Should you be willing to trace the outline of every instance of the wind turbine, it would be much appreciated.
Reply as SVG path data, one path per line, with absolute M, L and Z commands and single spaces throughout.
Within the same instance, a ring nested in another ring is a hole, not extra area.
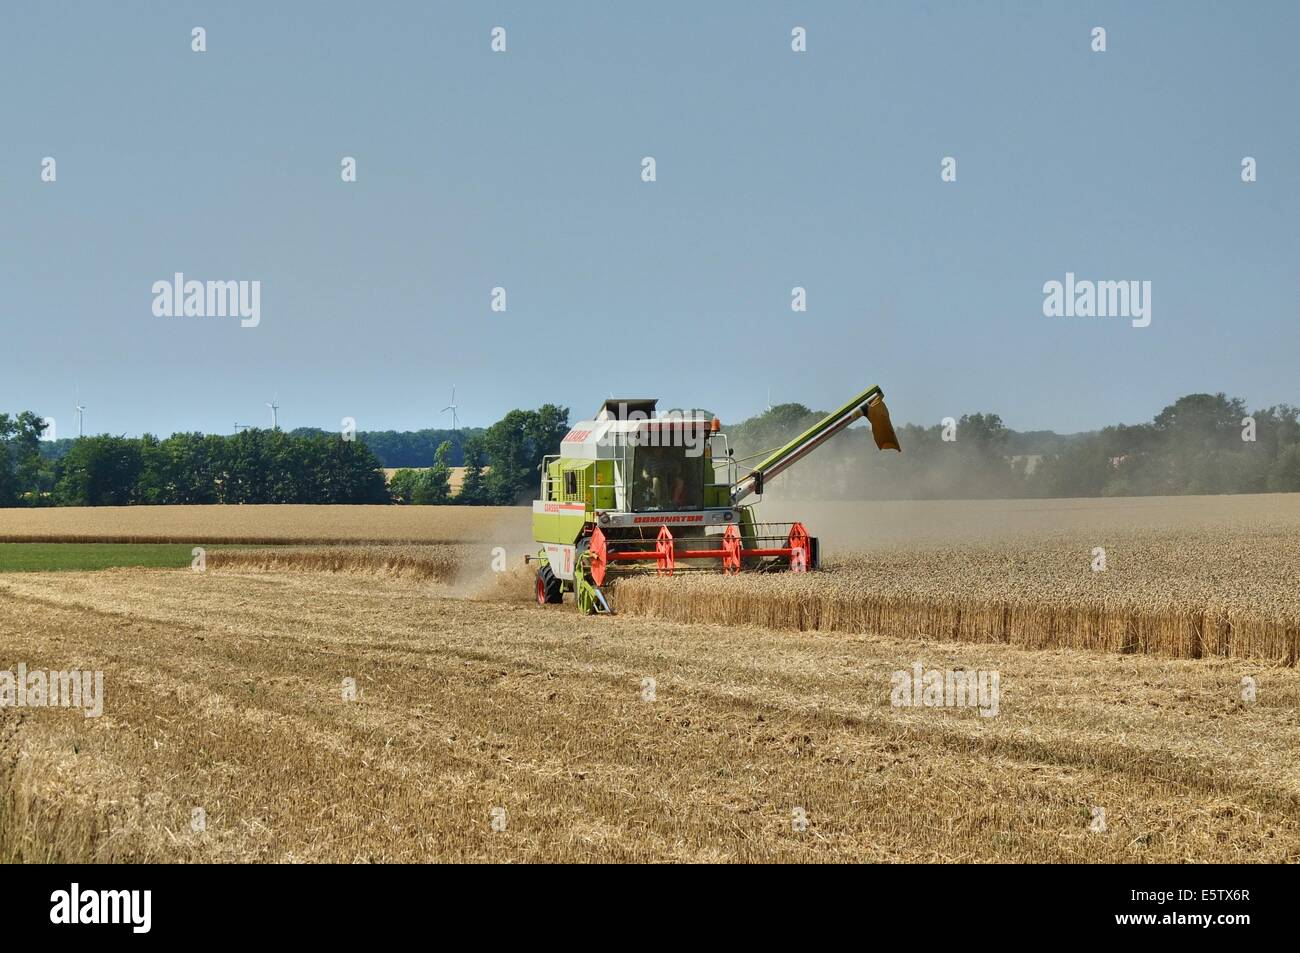
M 459 428 L 457 409 L 455 402 L 455 385 L 452 386 L 449 405 L 442 410 L 441 413 L 451 412 L 453 419 L 453 430 L 458 430 Z
M 767 392 L 767 400 L 766 411 L 772 411 L 773 407 L 771 400 L 771 389 L 769 385 Z
M 78 400 L 74 406 L 78 416 L 78 435 L 80 439 L 84 434 L 84 412 L 85 408 Z
M 278 392 L 271 402 L 267 402 L 266 405 L 271 410 L 272 420 L 272 430 L 278 430 L 278 418 L 277 413 L 279 406 L 276 400 L 278 397 Z

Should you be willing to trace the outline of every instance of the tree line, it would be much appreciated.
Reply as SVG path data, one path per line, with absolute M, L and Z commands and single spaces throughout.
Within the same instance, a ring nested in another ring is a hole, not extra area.
M 1300 491 L 1300 409 L 1286 404 L 1250 411 L 1243 400 L 1219 394 L 1188 394 L 1165 408 L 1148 423 L 1110 426 L 1098 431 L 1064 436 L 1050 432 L 1018 433 L 1007 428 L 997 413 L 975 413 L 932 426 L 904 425 L 896 428 L 904 453 L 878 453 L 866 428 L 847 430 L 771 483 L 769 492 L 775 496 L 830 499 L 920 499 L 1080 497 L 1247 493 Z M 817 421 L 823 414 L 798 404 L 785 404 L 729 430 L 738 458 L 779 446 Z
M 36 413 L 0 414 L 0 506 L 244 503 L 372 503 L 510 505 L 535 498 L 543 455 L 556 452 L 569 426 L 569 409 L 548 404 L 536 410 L 513 410 L 489 428 L 459 432 L 419 431 L 443 438 L 386 483 L 380 469 L 386 462 L 359 433 L 354 441 L 319 430 L 249 430 L 229 436 L 182 433 L 165 438 L 100 435 L 65 441 L 56 449 L 41 439 L 45 425 Z M 898 426 L 903 454 L 877 452 L 865 427 L 846 431 L 768 485 L 771 496 L 835 499 L 914 499 L 1123 496 L 1300 491 L 1300 409 L 1286 404 L 1249 412 L 1244 401 L 1221 394 L 1188 394 L 1162 410 L 1151 422 L 1073 435 L 1011 431 L 996 413 L 972 413 L 940 424 Z M 734 454 L 744 467 L 815 423 L 823 414 L 800 404 L 783 404 L 726 429 Z M 452 468 L 463 467 L 459 492 L 452 492 Z
M 455 449 L 451 441 L 444 441 L 434 453 L 431 467 L 423 471 L 407 468 L 399 469 L 393 476 L 389 486 L 393 502 L 415 504 L 510 505 L 535 499 L 539 487 L 539 468 L 545 455 L 557 452 L 561 441 L 569 429 L 569 409 L 547 404 L 535 411 L 512 410 L 501 420 L 482 431 L 471 434 L 464 441 L 461 454 L 464 471 L 459 491 L 453 495 L 449 484 Z
M 163 439 L 147 434 L 138 438 L 105 434 L 78 438 L 55 461 L 32 450 L 30 434 L 41 425 L 38 419 L 35 426 L 29 422 L 6 448 L 10 463 L 8 492 L 0 496 L 0 505 L 49 505 L 74 506 L 245 503 L 376 503 L 389 502 L 383 476 L 373 455 L 364 445 L 335 436 L 294 436 L 279 430 L 250 429 L 232 436 L 179 433 Z
M 443 444 L 449 448 L 445 453 L 447 465 L 453 467 L 465 465 L 464 454 L 466 442 L 483 433 L 483 428 L 463 428 L 458 430 L 442 429 L 423 429 L 415 431 L 357 431 L 356 439 L 371 449 L 383 468 L 414 468 L 429 467 Z M 299 428 L 290 432 L 296 435 L 328 434 L 328 432 L 314 428 Z
M 36 413 L 0 414 L 0 506 L 67 506 L 264 503 L 315 503 L 319 504 L 412 503 L 512 504 L 535 496 L 542 455 L 553 452 L 568 429 L 568 409 L 547 404 L 536 411 L 514 410 L 489 428 L 442 440 L 420 464 L 429 470 L 399 470 L 390 485 L 385 482 L 380 458 L 366 441 L 310 429 L 289 432 L 251 428 L 233 435 L 178 433 L 166 438 L 95 435 L 60 442 L 56 449 L 41 439 L 47 424 Z M 449 470 L 459 462 L 466 467 L 460 493 L 452 498 L 449 491 Z
M 356 431 L 355 439 L 370 448 L 383 468 L 428 467 L 439 447 L 446 443 L 450 445 L 449 466 L 462 466 L 464 461 L 464 445 L 470 438 L 483 433 L 483 428 L 462 428 L 461 430 L 423 429 L 416 431 Z M 52 461 L 60 459 L 76 443 L 76 438 L 63 438 L 56 440 L 42 440 L 40 447 L 41 455 Z M 302 427 L 287 431 L 293 437 L 329 436 L 338 431 L 328 431 L 318 428 Z

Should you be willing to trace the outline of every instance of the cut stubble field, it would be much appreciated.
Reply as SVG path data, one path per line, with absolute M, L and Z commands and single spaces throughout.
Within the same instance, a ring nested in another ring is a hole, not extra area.
M 569 608 L 442 598 L 433 586 L 342 575 L 122 570 L 108 573 L 10 576 L 3 579 L 5 647 L 32 666 L 104 669 L 105 716 L 90 720 L 68 711 L 5 712 L 1 854 L 28 860 L 583 860 L 1272 861 L 1300 859 L 1299 791 L 1294 770 L 1300 678 L 1291 669 L 1063 651 L 1045 651 L 575 616 Z M 981 718 L 975 711 L 891 707 L 889 675 L 918 661 L 929 667 L 999 669 L 1002 695 L 997 718 Z M 1249 708 L 1239 701 L 1242 673 L 1258 679 L 1260 700 Z M 206 812 L 206 831 L 190 830 L 195 806 Z M 344 701 L 340 687 L 355 678 L 358 700 Z M 1105 809 L 1106 831 L 1091 829 L 1097 807 Z M 794 830 L 794 809 L 806 812 L 808 830 Z M 491 826 L 499 807 L 507 829 Z
M 832 571 L 804 576 L 631 579 L 616 588 L 617 617 L 581 618 L 571 606 L 535 607 L 518 556 L 527 549 L 526 511 L 485 514 L 461 525 L 420 524 L 425 544 L 338 545 L 341 507 L 299 517 L 280 541 L 299 545 L 212 551 L 206 573 L 156 568 L 0 575 L 0 667 L 99 669 L 105 673 L 105 708 L 101 719 L 68 710 L 0 709 L 0 860 L 1300 861 L 1300 673 L 1279 656 L 1294 599 L 1295 557 L 1290 553 L 1300 507 L 1291 498 L 800 507 L 803 518 L 827 540 Z M 917 665 L 942 671 L 996 671 L 1001 678 L 998 712 L 891 705 L 891 675 Z M 1059 622 L 1079 606 L 1099 605 L 1119 619 L 1143 600 L 1153 606 L 1223 606 L 1232 622 L 1226 644 L 1184 630 Z M 968 615 L 967 601 L 1023 600 L 1058 613 L 1059 640 L 1019 639 L 1004 614 Z M 80 540 L 122 530 L 122 521 L 83 512 Z M 1239 635 L 1266 618 L 1282 633 L 1282 643 Z M 253 541 L 255 520 L 235 524 L 226 538 Z M 1093 545 L 1108 547 L 1104 574 L 1089 569 Z M 490 568 L 497 546 L 511 555 L 508 572 Z M 185 514 L 179 536 L 213 516 Z M 194 808 L 203 808 L 207 830 L 190 828 Z M 1091 631 L 1094 643 L 1074 644 L 1064 634 Z M 345 701 L 343 679 L 354 679 L 358 698 Z

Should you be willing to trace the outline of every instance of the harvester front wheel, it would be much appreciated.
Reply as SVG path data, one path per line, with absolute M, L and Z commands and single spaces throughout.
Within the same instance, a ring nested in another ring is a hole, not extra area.
M 562 603 L 562 589 L 561 580 L 557 578 L 547 564 L 542 564 L 536 571 L 536 599 L 539 605 Z

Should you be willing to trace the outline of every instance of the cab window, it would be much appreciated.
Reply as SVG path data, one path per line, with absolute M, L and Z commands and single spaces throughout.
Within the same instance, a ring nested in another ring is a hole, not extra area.
M 701 509 L 703 505 L 704 457 L 688 457 L 682 447 L 642 447 L 636 447 L 633 458 L 633 488 L 634 510 L 642 512 Z

